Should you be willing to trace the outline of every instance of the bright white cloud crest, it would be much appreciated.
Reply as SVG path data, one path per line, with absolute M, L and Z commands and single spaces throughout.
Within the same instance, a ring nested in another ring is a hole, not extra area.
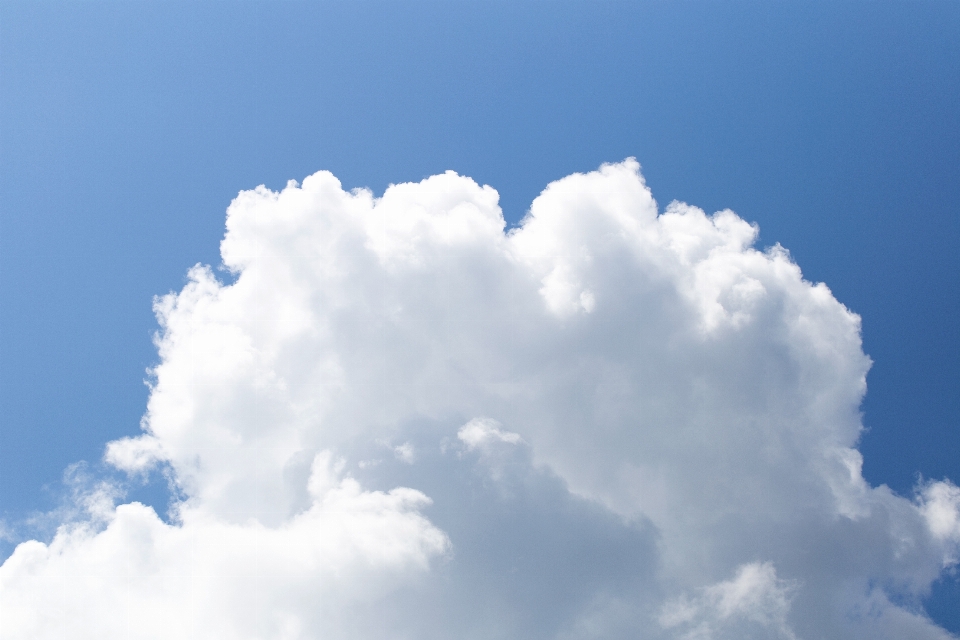
M 857 444 L 868 359 L 861 350 L 859 318 L 834 299 L 826 285 L 807 283 L 784 249 L 754 250 L 757 229 L 727 210 L 712 215 L 678 202 L 660 214 L 634 160 L 563 178 L 547 187 L 518 228 L 505 232 L 496 191 L 452 172 L 389 188 L 379 200 L 366 190 L 345 192 L 335 177 L 322 171 L 276 193 L 263 188 L 241 193 L 229 208 L 221 256 L 237 281 L 225 286 L 206 267 L 193 267 L 183 291 L 157 299 L 160 355 L 141 436 L 108 444 L 106 461 L 135 475 L 165 464 L 182 497 L 170 525 L 138 503 L 109 507 L 61 528 L 51 543 L 25 542 L 1 567 L 3 638 L 132 638 L 947 638 L 917 604 L 932 582 L 959 558 L 960 489 L 948 482 L 926 483 L 913 501 L 864 483 Z

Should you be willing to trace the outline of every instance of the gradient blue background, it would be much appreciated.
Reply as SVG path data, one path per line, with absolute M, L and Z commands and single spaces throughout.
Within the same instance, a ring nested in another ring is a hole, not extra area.
M 387 185 L 451 169 L 498 188 L 506 218 L 515 223 L 549 180 L 635 155 L 661 207 L 678 198 L 711 211 L 728 207 L 761 226 L 761 246 L 779 242 L 790 250 L 809 280 L 825 281 L 843 303 L 863 316 L 864 349 L 875 361 L 864 406 L 866 479 L 910 496 L 919 476 L 960 478 L 960 2 L 449 2 L 0 3 L 0 517 L 14 530 L 29 514 L 57 506 L 64 467 L 88 460 L 94 474 L 106 440 L 136 433 L 146 400 L 145 369 L 153 362 L 151 296 L 181 288 L 187 268 L 199 261 L 217 265 L 225 208 L 238 191 L 264 183 L 273 189 L 323 168 L 333 171 L 347 187 L 369 186 L 379 195 Z M 937 621 L 960 633 L 960 586 L 947 578 L 925 605 Z M 137 494 L 162 506 L 162 482 Z

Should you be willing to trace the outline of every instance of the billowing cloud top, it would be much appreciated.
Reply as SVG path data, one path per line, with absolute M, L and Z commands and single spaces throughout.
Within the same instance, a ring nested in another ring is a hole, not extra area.
M 868 358 L 862 353 L 859 317 L 839 303 L 824 284 L 809 284 L 784 248 L 753 249 L 758 230 L 728 210 L 709 215 L 694 207 L 674 202 L 661 214 L 633 159 L 549 184 L 520 226 L 506 233 L 496 191 L 452 172 L 389 188 L 379 200 L 366 190 L 345 191 L 331 173 L 320 172 L 277 193 L 263 188 L 241 193 L 229 207 L 222 256 L 236 282 L 223 285 L 207 267 L 195 266 L 183 291 L 156 300 L 159 356 L 141 436 L 108 443 L 105 460 L 135 476 L 160 465 L 181 495 L 167 524 L 148 507 L 85 496 L 89 517 L 63 525 L 50 543 L 24 542 L 0 568 L 2 638 L 502 638 L 949 638 L 921 612 L 920 600 L 943 570 L 958 563 L 960 490 L 948 481 L 925 483 L 910 500 L 864 482 L 857 445 Z

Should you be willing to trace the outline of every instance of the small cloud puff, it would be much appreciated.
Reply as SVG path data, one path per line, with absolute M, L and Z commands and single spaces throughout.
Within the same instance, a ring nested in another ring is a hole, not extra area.
M 944 567 L 949 567 L 957 564 L 960 559 L 957 554 L 960 549 L 960 488 L 949 481 L 937 481 L 928 483 L 922 487 L 919 494 L 920 510 L 926 520 L 930 531 L 935 538 L 947 544 L 943 562 Z
M 499 422 L 488 418 L 474 418 L 457 431 L 457 437 L 470 449 L 484 448 L 496 443 L 518 444 L 523 441 L 519 434 L 502 431 Z
M 104 455 L 104 460 L 116 468 L 131 474 L 142 474 L 152 469 L 163 458 L 160 441 L 150 436 L 142 436 L 135 438 L 125 437 L 108 443 Z
M 394 454 L 396 459 L 407 464 L 413 464 L 415 460 L 415 450 L 412 444 L 408 442 L 403 443 L 403 444 L 393 447 Z

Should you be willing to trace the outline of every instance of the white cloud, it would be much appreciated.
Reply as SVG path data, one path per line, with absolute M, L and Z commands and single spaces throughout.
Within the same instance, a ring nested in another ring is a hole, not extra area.
M 184 290 L 157 299 L 159 357 L 141 436 L 108 444 L 105 460 L 135 476 L 163 463 L 183 500 L 168 525 L 145 506 L 98 501 L 100 515 L 63 526 L 50 543 L 24 542 L 0 569 L 2 638 L 61 637 L 67 623 L 72 637 L 381 638 L 496 638 L 745 637 L 946 638 L 915 605 L 944 568 L 956 564 L 960 532 L 960 492 L 949 482 L 926 483 L 914 502 L 863 481 L 857 444 L 869 359 L 862 353 L 859 318 L 834 299 L 826 285 L 807 283 L 785 249 L 754 250 L 757 229 L 728 210 L 711 215 L 676 201 L 660 213 L 633 160 L 555 181 L 537 198 L 522 225 L 506 234 L 495 191 L 451 172 L 416 183 L 391 186 L 379 200 L 363 189 L 347 193 L 330 173 L 318 173 L 277 193 L 261 188 L 241 193 L 229 208 L 222 256 L 237 282 L 224 286 L 206 267 L 193 267 Z
M 734 578 L 705 588 L 700 596 L 692 600 L 685 597 L 666 603 L 661 613 L 660 622 L 666 628 L 684 628 L 683 637 L 709 639 L 717 637 L 744 638 L 750 636 L 751 632 L 759 632 L 767 637 L 792 639 L 796 637 L 786 621 L 790 609 L 791 593 L 796 587 L 777 578 L 775 568 L 769 563 L 749 563 L 738 568 Z
M 117 468 L 132 474 L 145 472 L 155 466 L 163 457 L 160 443 L 157 439 L 146 436 L 132 438 L 122 438 L 108 443 L 104 456 L 105 461 Z
M 960 547 L 960 488 L 949 482 L 928 482 L 920 490 L 920 509 L 928 524 L 930 531 L 937 540 L 946 543 L 943 562 L 945 567 L 952 566 L 958 563 L 958 547 Z
M 403 444 L 393 447 L 394 454 L 397 459 L 407 464 L 413 464 L 415 460 L 415 451 L 413 445 L 408 442 L 403 443 Z
M 50 545 L 34 541 L 21 544 L 3 566 L 3 638 L 258 638 L 313 637 L 322 623 L 335 635 L 349 629 L 352 621 L 336 619 L 357 606 L 361 616 L 366 607 L 389 594 L 413 574 L 426 572 L 431 558 L 448 550 L 448 538 L 416 512 L 430 501 L 421 492 L 397 488 L 387 493 L 362 491 L 355 480 L 339 478 L 328 451 L 316 456 L 308 483 L 313 500 L 310 507 L 274 528 L 254 520 L 238 525 L 185 505 L 176 525 L 164 524 L 150 508 L 137 503 L 118 505 L 103 528 L 94 522 L 62 527 Z
M 499 422 L 486 418 L 474 418 L 458 430 L 457 436 L 470 449 L 486 447 L 499 442 L 511 444 L 517 444 L 522 440 L 518 433 L 501 431 Z

